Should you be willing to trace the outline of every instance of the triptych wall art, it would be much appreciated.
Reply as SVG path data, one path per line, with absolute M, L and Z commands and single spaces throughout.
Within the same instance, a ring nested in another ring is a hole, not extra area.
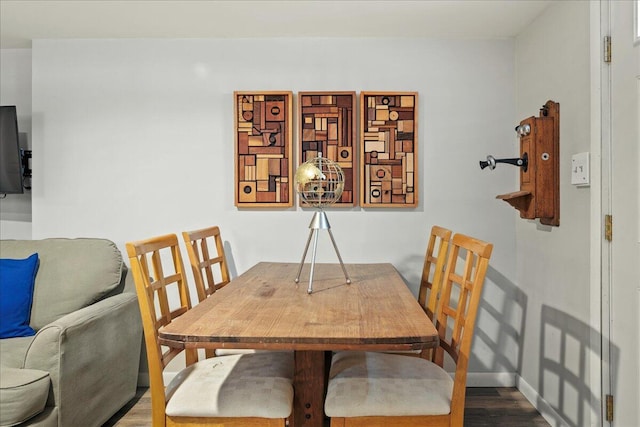
M 235 92 L 235 101 L 236 142 L 235 151 L 235 199 L 237 207 L 291 207 L 293 202 L 292 183 L 292 92 Z
M 317 157 L 325 157 L 337 163 L 342 168 L 345 178 L 344 189 L 341 197 L 334 206 L 355 206 L 356 202 L 357 191 L 355 187 L 357 167 L 355 161 L 354 143 L 356 139 L 356 92 L 299 92 L 298 97 L 299 121 L 299 164 Z
M 353 207 L 359 204 L 363 207 L 416 207 L 418 203 L 417 177 L 418 155 L 418 92 L 360 92 L 359 118 L 357 117 L 356 92 L 337 91 L 333 92 L 299 92 L 297 100 L 298 120 L 298 165 L 317 156 L 329 158 L 340 165 L 345 175 L 345 186 L 341 198 L 333 207 Z M 293 177 L 295 173 L 293 162 L 293 92 L 262 91 L 244 92 L 236 91 L 234 95 L 235 115 L 235 205 L 242 208 L 261 207 L 293 207 Z

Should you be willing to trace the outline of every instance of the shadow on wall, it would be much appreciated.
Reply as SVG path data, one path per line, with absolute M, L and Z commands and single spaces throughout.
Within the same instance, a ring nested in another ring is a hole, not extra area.
M 230 243 L 228 241 L 224 241 L 223 245 L 225 254 L 225 258 L 227 263 L 227 267 L 229 271 L 230 278 L 232 279 L 238 276 L 237 268 L 235 263 L 235 259 L 233 253 Z
M 589 386 L 590 362 L 591 357 L 600 357 L 602 338 L 601 334 L 583 322 L 557 309 L 543 305 L 541 314 L 539 388 L 540 398 L 549 405 L 555 410 L 556 414 L 552 415 L 558 425 L 567 425 L 571 427 L 583 427 L 591 414 L 599 414 L 601 410 L 599 402 L 600 396 L 594 395 Z M 610 362 L 615 368 L 619 355 L 619 349 L 611 344 Z M 612 380 L 617 379 L 617 372 L 612 372 Z
M 522 342 L 525 330 L 525 324 L 527 304 L 527 297 L 523 291 L 496 269 L 489 265 L 478 312 L 478 317 L 474 334 L 474 350 L 471 355 L 470 362 L 471 367 L 483 367 L 486 371 L 496 373 L 504 372 L 514 374 L 521 372 L 523 356 L 523 346 Z
M 498 377 L 498 381 L 502 382 L 506 385 L 512 385 L 515 380 L 515 375 L 521 372 L 523 357 L 523 346 L 522 342 L 525 330 L 525 324 L 527 304 L 527 296 L 523 291 L 496 269 L 489 265 L 486 276 L 475 329 L 473 347 L 470 358 L 469 372 L 496 374 L 506 374 L 506 376 Z M 416 273 L 409 277 L 402 275 L 403 280 L 416 296 L 420 281 L 420 276 Z M 403 259 L 401 263 L 394 264 L 401 270 L 400 266 L 416 264 L 425 259 L 416 255 Z M 485 384 L 480 380 L 475 386 L 481 386 Z M 447 369 L 453 370 L 453 365 L 447 364 Z M 487 380 L 494 384 L 496 379 Z
M 403 259 L 393 262 L 393 264 L 409 289 L 414 295 L 417 298 L 421 281 L 422 267 L 424 260 L 424 255 L 419 255 L 418 254 L 405 256 Z M 414 267 L 419 264 L 419 269 Z

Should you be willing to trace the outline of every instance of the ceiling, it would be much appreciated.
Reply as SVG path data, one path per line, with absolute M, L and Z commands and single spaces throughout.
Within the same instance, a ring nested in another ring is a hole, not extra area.
M 244 1 L 196 0 L 0 0 L 0 48 L 29 48 L 34 39 L 97 38 L 241 38 L 264 37 L 402 37 L 455 38 L 509 38 L 515 36 L 530 23 L 550 4 L 557 0 L 398 0 L 376 1 L 354 0 L 288 0 L 283 1 L 263 0 Z

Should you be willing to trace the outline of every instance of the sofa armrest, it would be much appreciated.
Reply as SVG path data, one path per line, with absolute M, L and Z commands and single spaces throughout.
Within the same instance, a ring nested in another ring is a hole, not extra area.
M 126 293 L 113 296 L 62 317 L 40 329 L 37 333 L 25 356 L 25 368 L 42 370 L 50 373 L 52 384 L 47 406 L 58 406 L 60 426 L 100 426 L 134 396 L 136 389 L 142 338 L 142 328 L 136 294 Z

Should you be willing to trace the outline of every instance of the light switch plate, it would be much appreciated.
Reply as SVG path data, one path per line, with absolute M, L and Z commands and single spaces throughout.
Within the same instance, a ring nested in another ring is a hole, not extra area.
M 589 152 L 584 152 L 572 155 L 571 176 L 571 184 L 579 186 L 586 186 L 590 185 Z

